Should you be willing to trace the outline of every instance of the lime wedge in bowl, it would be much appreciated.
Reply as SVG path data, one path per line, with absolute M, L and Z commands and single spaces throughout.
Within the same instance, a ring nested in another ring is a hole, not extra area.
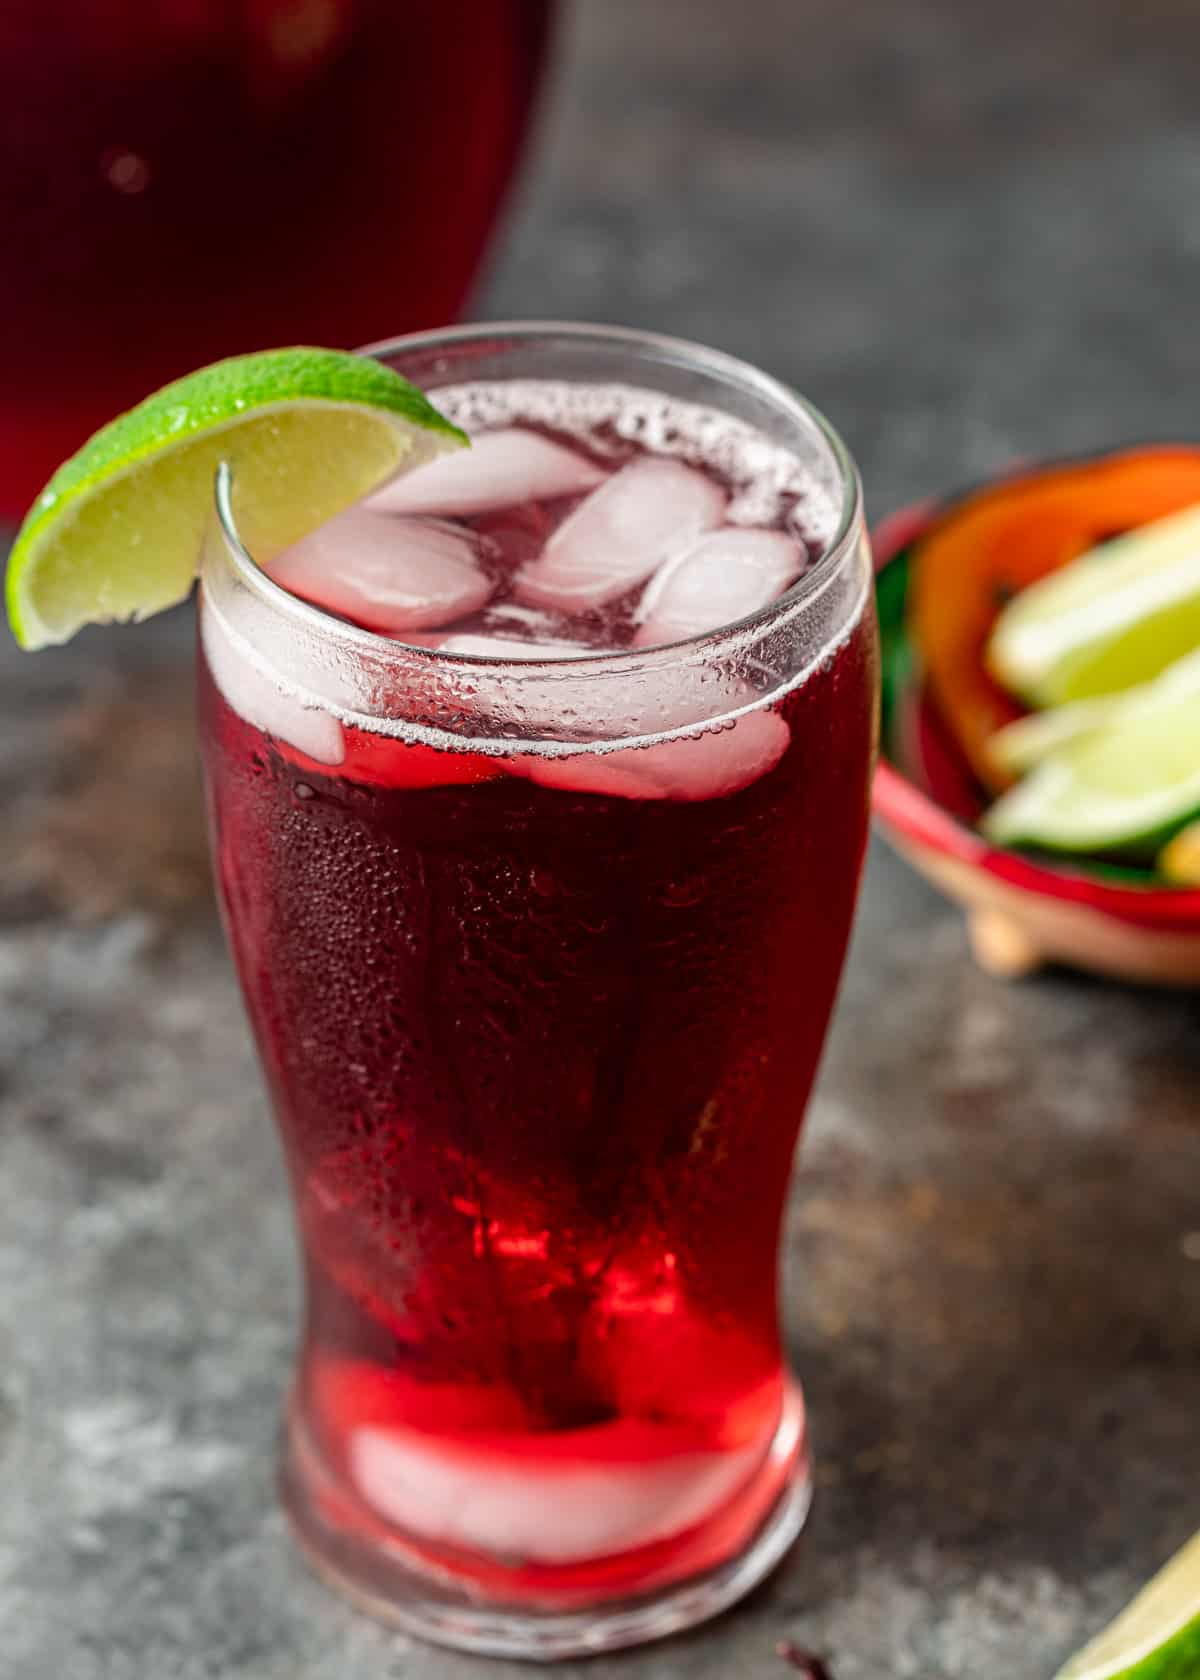
M 1200 685 L 1162 680 L 1114 710 L 1099 728 L 1091 728 L 1048 753 L 1029 774 L 986 812 L 981 825 L 987 837 L 1003 845 L 1027 845 L 1062 852 L 1127 854 L 1132 857 L 1151 858 L 1168 837 L 1200 812 Z
M 1049 707 L 1120 691 L 1150 680 L 1180 656 L 1200 645 L 1200 505 L 1152 522 L 1093 550 L 1020 592 L 999 614 L 987 645 L 986 662 L 994 678 L 1034 707 Z
M 194 580 L 211 507 L 214 473 L 223 460 L 234 467 L 240 529 L 255 556 L 267 559 L 392 477 L 467 442 L 465 435 L 443 418 L 418 389 L 378 362 L 346 352 L 306 347 L 259 352 L 212 364 L 163 388 L 104 427 L 58 470 L 25 519 L 10 556 L 7 577 L 7 614 L 18 643 L 31 650 L 66 641 L 85 623 L 144 618 L 185 598 Z
M 1007 776 L 1023 776 L 1060 749 L 1102 727 L 1111 720 L 1116 702 L 1113 696 L 1081 701 L 1028 714 L 1003 727 L 988 738 L 987 751 L 992 763 Z
M 996 732 L 988 739 L 988 752 L 996 766 L 1008 775 L 1022 776 L 1058 750 L 1143 706 L 1155 704 L 1168 694 L 1182 695 L 1200 693 L 1200 647 L 1172 664 L 1153 681 L 1119 693 L 1076 702 L 1028 714 Z
M 1107 1628 L 1074 1656 L 1057 1674 L 1056 1680 L 1200 1680 L 1200 1533 L 1196 1534 L 1142 1590 Z

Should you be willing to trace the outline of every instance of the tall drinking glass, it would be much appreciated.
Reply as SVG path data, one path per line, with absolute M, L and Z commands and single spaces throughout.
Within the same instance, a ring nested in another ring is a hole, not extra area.
M 216 869 L 226 923 L 286 1152 L 306 1270 L 308 1310 L 286 1425 L 283 1492 L 298 1539 L 318 1568 L 374 1612 L 429 1638 L 482 1652 L 551 1657 L 635 1643 L 702 1620 L 743 1594 L 777 1561 L 802 1524 L 811 1488 L 802 1393 L 780 1356 L 776 1254 L 791 1160 L 843 962 L 864 850 L 878 680 L 859 482 L 845 449 L 820 416 L 782 385 L 725 355 L 646 334 L 577 326 L 485 326 L 393 341 L 374 352 L 474 427 L 523 416 L 534 436 L 580 445 L 572 469 L 604 503 L 605 565 L 626 579 L 650 521 L 669 560 L 643 595 L 599 611 L 594 577 L 570 642 L 544 634 L 563 554 L 597 519 L 580 490 L 501 482 L 464 500 L 458 541 L 502 541 L 536 547 L 561 532 L 504 610 L 526 641 L 416 633 L 408 643 L 361 628 L 282 589 L 246 550 L 236 530 L 236 485 L 222 475 L 201 600 L 201 720 Z M 679 635 L 729 582 L 694 569 L 722 560 L 730 533 L 751 572 L 790 553 L 801 574 L 774 599 L 702 633 Z

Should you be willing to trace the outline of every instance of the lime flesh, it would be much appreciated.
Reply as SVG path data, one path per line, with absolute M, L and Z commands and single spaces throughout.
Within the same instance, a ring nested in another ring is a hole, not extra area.
M 1109 725 L 1138 708 L 1155 705 L 1169 694 L 1183 695 L 1200 693 L 1200 648 L 1171 665 L 1153 681 L 1120 693 L 1067 704 L 1030 714 L 1004 727 L 989 739 L 988 749 L 996 765 L 1010 775 L 1023 775 L 1064 746 Z
M 1138 529 L 1088 553 L 1019 594 L 999 615 L 986 651 L 988 668 L 1005 687 L 1035 707 L 1047 707 L 1121 691 L 1151 679 L 1181 656 L 1200 645 L 1200 507 L 1192 507 Z
M 992 762 L 1008 775 L 1022 776 L 1058 750 L 1103 726 L 1112 718 L 1113 702 L 1107 698 L 1054 707 L 1022 717 L 989 737 L 987 750 Z
M 145 618 L 185 598 L 193 582 L 211 509 L 214 472 L 223 460 L 235 468 L 240 532 L 257 558 L 267 559 L 396 474 L 468 441 L 417 389 L 380 363 L 344 352 L 298 347 L 220 361 L 167 386 L 99 431 L 59 469 L 26 517 L 10 556 L 7 578 L 8 619 L 18 641 L 29 650 L 65 641 L 86 623 Z
M 1064 852 L 1120 852 L 1142 857 L 1152 856 L 1167 837 L 1200 811 L 1200 691 L 1174 688 L 1164 682 L 1139 703 L 1118 709 L 1101 728 L 1089 730 L 1052 752 L 985 814 L 981 827 L 990 838 L 1004 845 L 1031 845 Z

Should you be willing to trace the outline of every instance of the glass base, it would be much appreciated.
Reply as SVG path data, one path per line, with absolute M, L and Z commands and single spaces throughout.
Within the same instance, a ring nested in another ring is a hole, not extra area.
M 433 1643 L 481 1655 L 547 1661 L 611 1651 L 665 1637 L 712 1618 L 745 1596 L 775 1568 L 800 1532 L 810 1507 L 812 1487 L 803 1401 L 798 1385 L 790 1384 L 777 1431 L 751 1486 L 675 1550 L 670 1569 L 643 1590 L 596 1597 L 590 1603 L 543 1588 L 534 1601 L 514 1602 L 431 1560 L 420 1548 L 373 1523 L 350 1522 L 344 1492 L 335 1488 L 294 1411 L 288 1420 L 281 1477 L 284 1504 L 300 1548 L 317 1573 L 365 1612 L 400 1630 Z M 725 1543 L 723 1562 L 712 1563 L 714 1527 Z

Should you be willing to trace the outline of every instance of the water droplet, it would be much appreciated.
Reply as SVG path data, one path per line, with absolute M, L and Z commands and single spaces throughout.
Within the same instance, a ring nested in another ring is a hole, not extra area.
M 150 167 L 146 159 L 124 146 L 112 146 L 101 155 L 100 166 L 103 177 L 114 190 L 126 196 L 135 196 L 144 192 L 150 183 L 151 175 Z
M 676 881 L 668 882 L 661 891 L 661 901 L 669 908 L 685 908 L 693 906 L 702 900 L 707 890 L 707 883 L 701 875 L 695 875 Z

